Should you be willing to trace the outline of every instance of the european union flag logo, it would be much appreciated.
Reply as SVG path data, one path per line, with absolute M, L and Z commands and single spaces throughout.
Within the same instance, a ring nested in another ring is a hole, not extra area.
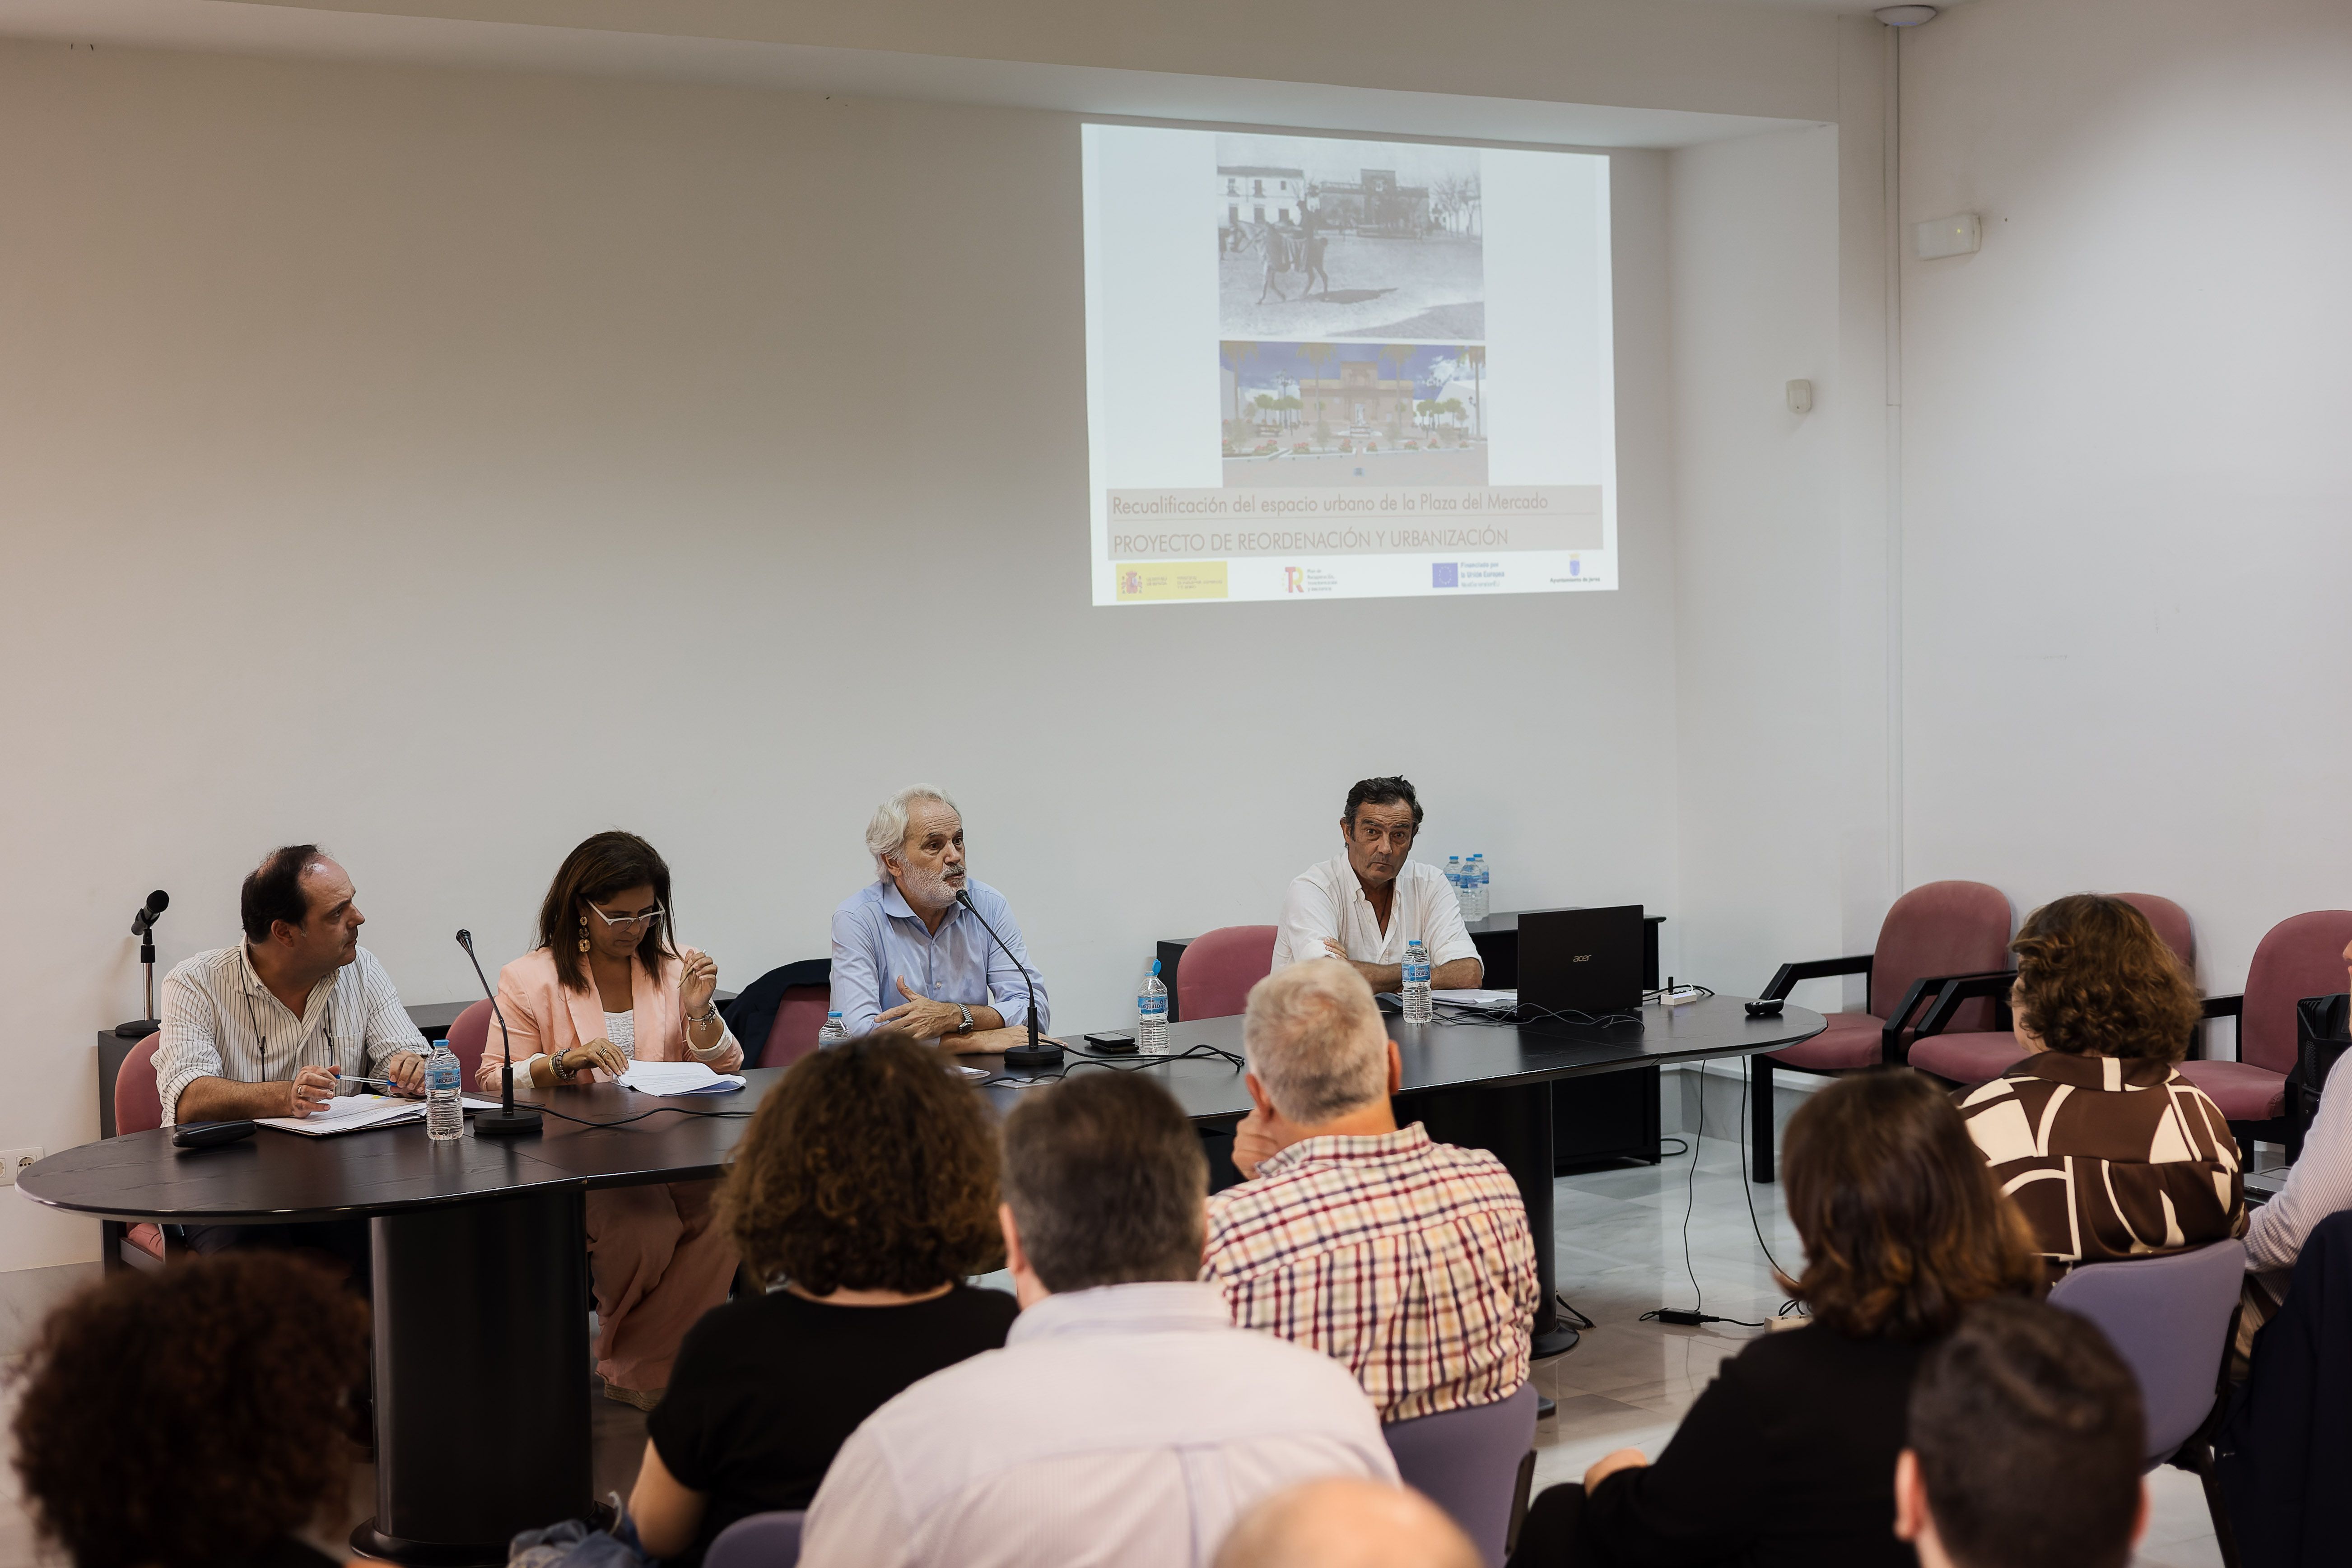
M 1458 563 L 1433 563 L 1433 588 L 1458 588 Z

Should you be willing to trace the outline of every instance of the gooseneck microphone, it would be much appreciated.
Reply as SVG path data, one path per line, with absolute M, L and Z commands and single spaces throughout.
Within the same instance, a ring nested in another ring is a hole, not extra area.
M 131 927 L 131 933 L 141 939 L 140 960 L 143 967 L 145 1013 L 142 1019 L 119 1025 L 114 1031 L 117 1037 L 136 1039 L 160 1031 L 153 970 L 157 956 L 152 932 L 156 919 L 168 908 L 169 893 L 157 889 L 150 893 L 142 908 L 135 913 Z
M 1033 1068 L 1049 1068 L 1058 1065 L 1064 1057 L 1061 1046 L 1048 1042 L 1041 1043 L 1035 990 L 1027 965 L 1015 954 L 979 912 L 968 890 L 958 889 L 954 899 L 971 914 L 1021 972 L 1028 993 L 1027 1046 L 1012 1047 L 1003 1053 L 1008 1067 Z
M 502 1066 L 502 1108 L 495 1113 L 477 1113 L 475 1122 L 477 1136 L 513 1136 L 541 1131 L 543 1120 L 539 1110 L 527 1107 L 518 1110 L 514 1102 L 513 1065 L 510 1038 L 497 1000 L 476 955 L 469 930 L 459 929 L 455 939 L 468 955 L 500 1029 L 505 1059 Z

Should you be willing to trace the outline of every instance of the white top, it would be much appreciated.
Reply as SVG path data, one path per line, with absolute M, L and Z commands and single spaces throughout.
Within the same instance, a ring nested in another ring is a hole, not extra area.
M 1273 967 L 1329 956 L 1322 944 L 1327 938 L 1342 943 L 1350 961 L 1377 964 L 1401 963 L 1411 941 L 1422 939 L 1434 966 L 1479 954 L 1462 921 L 1455 893 L 1441 868 L 1407 860 L 1396 879 L 1390 921 L 1385 932 L 1345 852 L 1299 875 L 1289 886 L 1274 950 Z
M 1347 1475 L 1395 1483 L 1397 1469 L 1364 1392 L 1340 1363 L 1268 1334 L 1234 1328 L 1223 1295 L 1211 1284 L 1180 1282 L 1120 1285 L 1049 1297 L 1020 1314 L 1003 1350 L 987 1352 L 915 1383 L 855 1430 L 832 1463 L 807 1514 L 799 1561 L 803 1568 L 1204 1568 L 1235 1518 L 1263 1497 L 1307 1479 Z
M 605 1038 L 621 1049 L 625 1055 L 634 1058 L 635 1047 L 633 1011 L 614 1012 L 607 1011 L 603 1014 Z
M 2349 1051 L 2328 1070 L 2318 1106 L 2284 1188 L 2267 1203 L 2252 1207 L 2245 1239 L 2249 1272 L 2256 1274 L 2274 1300 L 2284 1301 L 2301 1247 L 2314 1226 L 2338 1211 L 2352 1207 L 2352 1079 L 2342 1070 Z
M 162 1024 L 154 1060 L 163 1125 L 173 1125 L 178 1098 L 191 1082 L 208 1076 L 247 1083 L 290 1080 L 301 1065 L 330 1066 L 349 1076 L 380 1076 L 384 1058 L 398 1051 L 425 1052 L 429 1049 L 381 963 L 365 948 L 356 948 L 354 959 L 315 984 L 299 1018 L 261 981 L 242 945 L 196 953 L 171 970 L 162 984 L 158 1003 Z

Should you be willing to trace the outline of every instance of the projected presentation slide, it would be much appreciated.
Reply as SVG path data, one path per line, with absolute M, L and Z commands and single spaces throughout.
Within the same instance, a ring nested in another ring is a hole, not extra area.
M 1093 603 L 1104 605 L 1612 590 L 1617 584 L 1608 161 L 1600 155 L 1309 136 L 1093 124 L 1082 127 Z

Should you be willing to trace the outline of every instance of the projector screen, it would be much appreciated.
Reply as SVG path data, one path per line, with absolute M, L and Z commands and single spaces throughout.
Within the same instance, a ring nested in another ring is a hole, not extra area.
M 1608 160 L 1601 154 L 1087 123 L 1082 153 L 1093 601 L 1097 605 L 1609 590 L 1617 585 Z

